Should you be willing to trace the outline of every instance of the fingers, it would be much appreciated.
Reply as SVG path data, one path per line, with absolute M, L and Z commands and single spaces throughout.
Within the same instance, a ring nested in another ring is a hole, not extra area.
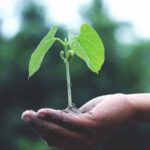
M 37 115 L 37 113 L 31 110 L 28 110 L 24 112 L 23 113 L 21 117 L 23 121 L 24 120 L 33 130 L 36 130 L 34 131 L 38 134 L 40 134 L 40 136 L 44 137 L 44 132 L 41 132 L 40 127 L 43 126 L 43 122 L 41 121 L 40 120 Z
M 37 113 L 31 110 L 28 110 L 24 112 L 23 113 L 21 117 L 23 121 L 24 120 L 29 126 L 30 127 L 40 136 L 44 138 L 45 138 L 45 133 L 44 135 L 45 131 L 44 133 L 40 128 L 42 125 L 43 127 L 43 122 L 41 121 L 40 120 L 37 116 Z
M 37 113 L 39 118 L 42 119 L 53 122 L 54 123 L 56 123 L 62 126 L 71 130 L 80 131 L 78 132 L 88 131 L 91 126 L 92 128 L 95 124 L 95 123 L 92 118 L 93 117 L 89 115 L 91 114 L 85 113 L 79 114 L 67 113 L 63 111 L 57 110 L 46 108 L 42 109 L 40 109 Z
M 70 146 L 72 144 L 77 146 L 82 147 L 84 146 L 82 142 L 86 140 L 85 136 L 80 133 L 74 132 L 63 127 L 57 124 L 50 122 L 46 122 L 48 121 L 41 120 L 37 117 L 37 113 L 33 111 L 27 111 L 23 113 L 22 118 L 22 119 L 30 125 L 36 132 L 38 134 L 42 137 L 47 141 L 49 145 L 55 146 L 67 149 L 70 149 L 69 145 Z
M 66 149 L 70 150 L 71 149 L 75 150 L 81 148 L 86 147 L 84 140 L 85 141 L 87 141 L 87 138 L 82 134 L 78 132 L 75 132 L 71 130 L 68 130 L 68 129 L 61 126 L 57 124 L 50 122 L 44 121 L 43 120 L 44 124 L 45 125 L 41 126 L 41 131 L 44 132 L 45 138 L 49 145 L 50 146 L 55 146 Z
M 23 121 L 24 119 L 24 121 L 32 126 L 37 126 L 37 121 L 39 125 L 39 122 L 40 124 L 38 117 L 37 118 L 37 113 L 32 110 L 28 110 L 24 112 L 23 113 L 21 117 Z
M 105 96 L 100 96 L 93 99 L 89 101 L 81 107 L 80 108 L 79 110 L 84 113 L 84 112 L 88 112 L 93 109 L 96 105 L 103 101 L 106 97 L 110 96 L 111 95 L 103 95 Z

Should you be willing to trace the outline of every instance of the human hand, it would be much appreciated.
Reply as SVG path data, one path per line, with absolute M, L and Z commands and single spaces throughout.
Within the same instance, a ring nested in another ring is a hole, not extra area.
M 43 108 L 36 112 L 32 111 L 25 111 L 22 115 L 22 119 L 28 123 L 39 135 L 45 139 L 50 146 L 55 146 L 61 148 L 65 150 L 94 150 L 96 146 L 99 141 L 103 142 L 105 140 L 114 132 L 119 128 L 125 125 L 125 124 L 137 121 L 150 121 L 150 94 L 131 94 L 127 95 L 121 94 L 116 94 L 112 95 L 109 95 L 98 97 L 88 102 L 80 108 L 81 114 L 67 113 L 60 110 L 56 110 L 47 108 Z

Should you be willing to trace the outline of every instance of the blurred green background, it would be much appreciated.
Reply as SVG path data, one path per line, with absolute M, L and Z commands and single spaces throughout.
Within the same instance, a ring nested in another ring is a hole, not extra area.
M 59 57 L 59 52 L 62 48 L 58 45 L 54 44 L 50 52 L 46 56 L 41 68 L 38 73 L 28 80 L 28 63 L 32 52 L 41 39 L 47 32 L 54 22 L 51 19 L 51 25 L 48 25 L 45 16 L 44 8 L 31 1 L 25 1 L 25 4 L 20 9 L 21 27 L 18 33 L 12 38 L 5 38 L 1 33 L 1 22 L 0 25 L 0 109 L 1 113 L 0 138 L 0 149 L 7 150 L 57 150 L 54 148 L 48 148 L 44 141 L 37 136 L 21 119 L 20 117 L 23 111 L 27 109 L 31 109 L 36 110 L 43 107 L 50 107 L 58 109 L 62 109 L 66 107 L 67 103 L 65 67 Z M 117 93 L 125 93 L 150 92 L 150 67 L 150 41 L 137 38 L 135 42 L 131 42 L 127 44 L 121 43 L 122 37 L 117 34 L 120 31 L 125 28 L 129 30 L 130 26 L 128 23 L 118 23 L 112 20 L 107 14 L 100 0 L 93 0 L 91 5 L 89 5 L 80 11 L 82 17 L 85 22 L 89 22 L 96 30 L 100 35 L 105 46 L 106 56 L 105 62 L 99 75 L 94 74 L 88 70 L 84 62 L 75 57 L 71 65 L 71 73 L 73 100 L 76 104 L 79 107 L 90 99 L 104 94 Z M 104 150 L 150 150 L 150 124 L 140 124 L 138 125 L 130 126 L 125 128 L 111 139 L 102 145 L 99 149 Z M 57 36 L 64 38 L 66 35 L 66 26 L 60 26 Z

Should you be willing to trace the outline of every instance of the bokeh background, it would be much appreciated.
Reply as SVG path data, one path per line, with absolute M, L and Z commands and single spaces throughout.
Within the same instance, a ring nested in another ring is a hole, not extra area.
M 71 73 L 73 100 L 76 104 L 79 107 L 90 99 L 104 94 L 117 93 L 127 93 L 150 92 L 150 86 L 150 34 L 145 39 L 136 29 L 135 31 L 131 23 L 125 21 L 118 21 L 110 12 L 111 6 L 107 7 L 102 0 L 93 0 L 88 3 L 83 5 L 77 10 L 80 17 L 76 22 L 76 17 L 72 16 L 74 21 L 62 22 L 67 19 L 62 17 L 58 18 L 54 17 L 50 8 L 42 4 L 46 1 L 30 0 L 26 0 L 14 1 L 15 11 L 14 18 L 10 18 L 6 25 L 4 21 L 7 17 L 7 12 L 9 12 L 9 0 L 6 0 L 8 11 L 4 12 L 1 11 L 0 20 L 0 149 L 7 150 L 56 150 L 56 148 L 48 148 L 44 141 L 37 136 L 21 119 L 20 117 L 23 111 L 27 109 L 31 109 L 36 110 L 43 107 L 50 107 L 58 109 L 62 109 L 66 107 L 67 103 L 65 67 L 59 57 L 60 45 L 54 44 L 52 48 L 47 54 L 41 68 L 38 73 L 28 80 L 28 64 L 31 54 L 41 39 L 48 31 L 52 24 L 60 24 L 60 27 L 57 36 L 63 38 L 67 35 L 66 29 L 77 34 L 81 23 L 86 22 L 90 23 L 100 35 L 105 46 L 106 56 L 105 62 L 99 75 L 94 74 L 88 70 L 84 62 L 75 57 L 71 65 Z M 104 150 L 150 150 L 150 124 L 143 123 L 126 127 L 112 138 L 97 149 Z M 69 14 L 69 10 L 71 11 L 73 4 L 66 0 L 64 0 L 64 5 L 66 5 L 66 13 Z M 130 4 L 133 11 L 136 5 L 136 2 Z M 57 9 L 58 15 L 62 13 L 61 7 Z M 128 13 L 128 9 L 125 5 L 126 13 Z M 1 0 L 0 5 L 1 5 L 5 2 Z M 145 27 L 145 33 L 149 32 Z M 147 22 L 149 22 L 149 18 L 146 18 Z M 145 9 L 141 6 L 142 7 L 141 12 Z M 52 4 L 50 0 L 48 4 Z M 19 20 L 18 25 L 16 22 Z

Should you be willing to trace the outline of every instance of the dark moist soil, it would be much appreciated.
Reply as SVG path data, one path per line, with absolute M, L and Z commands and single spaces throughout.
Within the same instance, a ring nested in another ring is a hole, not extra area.
M 76 107 L 74 103 L 71 107 L 67 107 L 66 109 L 62 110 L 67 113 L 72 113 L 77 115 L 83 113 L 79 110 L 80 109 Z

